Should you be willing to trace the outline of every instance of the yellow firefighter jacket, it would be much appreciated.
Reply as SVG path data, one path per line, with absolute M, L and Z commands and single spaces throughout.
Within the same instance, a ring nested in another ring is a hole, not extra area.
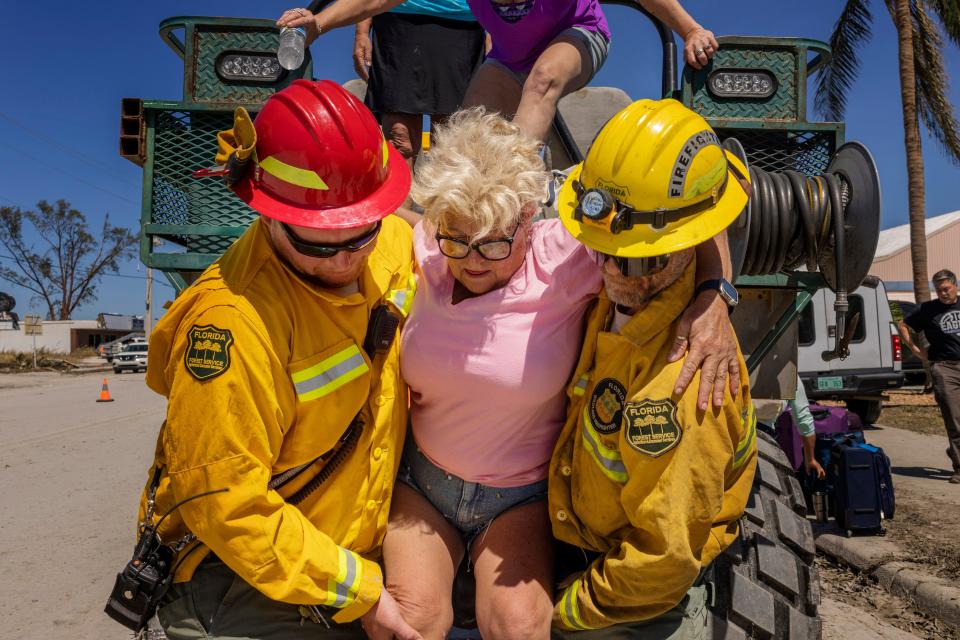
M 228 490 L 188 501 L 163 522 L 159 532 L 163 542 L 174 542 L 190 531 L 200 541 L 184 548 L 174 581 L 187 581 L 210 550 L 242 578 L 273 600 L 302 605 L 326 604 L 341 609 L 333 618 L 341 623 L 358 618 L 378 600 L 383 576 L 377 563 L 406 428 L 407 392 L 398 370 L 399 336 L 387 352 L 370 359 L 362 348 L 371 310 L 384 302 L 406 313 L 413 295 L 411 232 L 407 224 L 393 216 L 383 220 L 382 232 L 360 278 L 360 292 L 343 297 L 311 285 L 294 274 L 273 250 L 265 222 L 258 221 L 172 305 L 151 336 L 147 385 L 169 399 L 166 420 L 159 435 L 154 468 L 161 471 L 153 522 L 179 502 L 208 491 Z M 267 488 L 271 479 L 329 452 L 359 413 L 365 425 L 354 450 L 319 489 L 296 506 L 284 502 L 322 469 L 320 461 L 278 490 Z M 147 490 L 141 501 L 140 518 L 144 518 Z
M 755 428 L 745 366 L 740 358 L 742 388 L 736 400 L 727 391 L 722 409 L 697 410 L 698 374 L 683 395 L 672 394 L 683 360 L 669 365 L 666 361 L 679 317 L 693 295 L 695 266 L 691 265 L 682 277 L 626 323 L 618 333 L 607 332 L 614 305 L 603 294 L 588 318 L 586 340 L 568 392 L 570 399 L 568 417 L 551 460 L 549 475 L 549 505 L 554 535 L 562 541 L 603 554 L 558 594 L 552 623 L 559 628 L 582 630 L 653 618 L 670 610 L 682 599 L 700 572 L 737 537 L 738 519 L 746 504 L 756 468 Z

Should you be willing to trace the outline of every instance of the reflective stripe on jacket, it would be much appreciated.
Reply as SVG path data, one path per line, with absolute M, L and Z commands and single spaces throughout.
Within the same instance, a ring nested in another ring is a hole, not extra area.
M 302 605 L 323 604 L 341 609 L 334 618 L 339 622 L 355 620 L 378 600 L 382 584 L 379 556 L 406 427 L 407 392 L 399 373 L 399 335 L 386 353 L 370 358 L 362 349 L 370 313 L 377 305 L 411 297 L 412 250 L 410 228 L 394 216 L 384 219 L 381 234 L 360 278 L 360 292 L 341 297 L 298 278 L 272 249 L 266 224 L 259 220 L 173 304 L 152 333 L 147 383 L 169 399 L 165 423 L 159 435 L 155 465 L 164 468 L 156 500 L 155 521 L 179 501 L 207 491 L 228 489 L 184 504 L 164 522 L 159 533 L 164 541 L 173 542 L 189 531 L 199 538 L 198 549 L 185 548 L 175 581 L 188 581 L 201 560 L 210 550 L 242 578 L 273 600 Z M 276 490 L 267 487 L 270 480 L 331 450 L 358 413 L 365 424 L 354 449 L 321 487 L 295 506 L 285 501 L 313 478 L 321 467 L 318 462 Z M 146 491 L 139 512 L 144 514 Z
M 699 372 L 682 396 L 672 394 L 683 361 L 666 364 L 677 322 L 693 294 L 694 266 L 625 324 L 617 334 L 606 331 L 613 308 L 604 294 L 589 315 L 585 346 L 568 390 L 570 401 L 568 416 L 551 461 L 549 476 L 549 507 L 554 535 L 562 541 L 603 554 L 556 596 L 554 626 L 576 630 L 605 627 L 613 624 L 654 618 L 670 610 L 682 599 L 703 568 L 736 539 L 739 519 L 747 502 L 755 471 L 756 433 L 745 365 L 740 357 L 742 388 L 736 400 L 726 391 L 723 408 L 701 412 L 696 408 Z

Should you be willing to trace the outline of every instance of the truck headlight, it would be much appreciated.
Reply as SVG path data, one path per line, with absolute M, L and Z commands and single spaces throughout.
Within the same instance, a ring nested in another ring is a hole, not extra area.
M 216 71 L 222 80 L 238 80 L 271 83 L 277 81 L 283 72 L 276 55 L 267 53 L 252 54 L 248 53 L 224 52 L 218 59 L 216 63 Z
M 762 70 L 730 69 L 718 69 L 709 74 L 707 83 L 709 92 L 718 97 L 729 98 L 753 98 L 760 99 L 769 97 L 776 91 L 777 85 L 776 80 L 770 72 Z

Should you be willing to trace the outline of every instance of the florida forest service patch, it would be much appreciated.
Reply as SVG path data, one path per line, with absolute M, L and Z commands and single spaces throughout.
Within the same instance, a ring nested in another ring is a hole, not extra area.
M 643 400 L 638 402 L 627 403 L 624 409 L 624 418 L 626 431 L 625 439 L 632 448 L 649 456 L 658 457 L 675 447 L 681 440 L 682 430 L 676 419 L 676 405 L 670 400 Z
M 625 400 L 626 391 L 624 386 L 617 380 L 610 378 L 603 378 L 595 387 L 590 397 L 588 406 L 589 416 L 595 430 L 602 434 L 610 434 L 618 431 L 621 425 L 623 405 Z
M 194 325 L 188 332 L 188 346 L 185 352 L 185 365 L 188 371 L 198 380 L 207 380 L 215 377 L 226 371 L 230 365 L 229 349 L 233 342 L 233 337 L 229 330 L 221 329 L 211 325 L 200 326 Z

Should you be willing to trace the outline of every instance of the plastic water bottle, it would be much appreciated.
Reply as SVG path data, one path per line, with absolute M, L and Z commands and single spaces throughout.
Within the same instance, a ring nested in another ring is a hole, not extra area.
M 292 28 L 286 27 L 281 29 L 280 33 L 278 50 L 277 54 L 280 65 L 287 70 L 294 70 L 299 68 L 303 62 L 304 57 L 306 34 L 305 29 L 298 27 Z

